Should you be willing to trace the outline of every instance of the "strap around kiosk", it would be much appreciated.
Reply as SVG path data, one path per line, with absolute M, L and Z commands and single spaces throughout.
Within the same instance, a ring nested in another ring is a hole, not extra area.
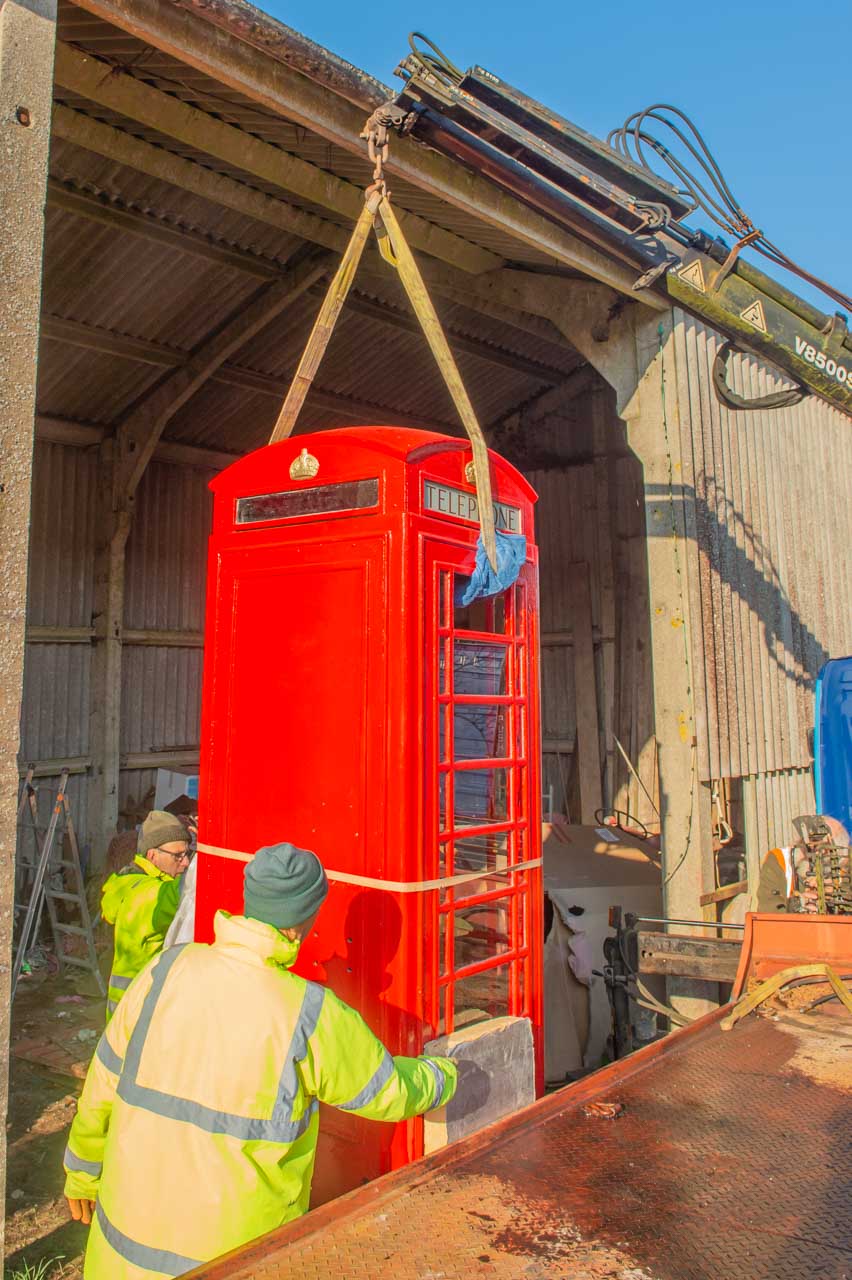
M 488 878 L 494 875 L 526 870 L 542 865 L 542 857 L 498 868 L 483 870 L 430 880 L 402 882 L 368 877 L 325 869 L 328 880 L 362 887 L 382 889 L 391 892 L 408 893 L 434 890 Z M 254 855 L 199 842 L 196 847 L 200 853 L 248 863 Z

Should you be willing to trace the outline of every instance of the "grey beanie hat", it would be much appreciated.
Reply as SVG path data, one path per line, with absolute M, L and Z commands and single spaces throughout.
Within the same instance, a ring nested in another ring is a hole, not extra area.
M 172 814 L 159 810 L 152 810 L 145 819 L 138 834 L 137 843 L 137 854 L 144 855 L 150 850 L 169 843 L 177 842 L 190 843 L 190 836 L 185 826 Z
M 280 929 L 291 928 L 308 920 L 319 910 L 328 893 L 328 881 L 321 863 L 313 852 L 300 849 L 287 842 L 260 848 L 246 868 L 244 875 L 244 912 L 246 916 L 268 923 Z

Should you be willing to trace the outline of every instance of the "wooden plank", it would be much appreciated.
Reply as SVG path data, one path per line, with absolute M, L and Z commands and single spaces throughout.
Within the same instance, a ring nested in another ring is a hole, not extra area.
M 580 791 L 581 823 L 593 824 L 595 811 L 602 807 L 601 765 L 599 743 L 599 727 L 594 655 L 589 565 L 583 561 L 567 565 L 568 592 L 573 622 L 573 652 L 577 737 L 577 749 Z
M 749 886 L 748 879 L 723 886 L 718 889 L 700 896 L 699 903 L 703 907 L 732 899 L 748 891 Z
M 33 765 L 33 778 L 60 777 L 64 770 L 73 776 L 88 772 L 92 765 L 92 758 L 88 756 L 81 756 L 77 757 L 62 757 L 20 764 L 18 771 L 20 778 L 25 778 L 28 768 Z
M 696 979 L 707 982 L 733 982 L 737 974 L 742 943 L 741 939 L 714 939 L 641 931 L 637 935 L 639 970 L 641 974 L 658 974 Z

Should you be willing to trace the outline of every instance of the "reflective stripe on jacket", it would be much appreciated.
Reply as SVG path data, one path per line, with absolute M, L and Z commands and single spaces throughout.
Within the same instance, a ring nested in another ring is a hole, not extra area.
M 180 893 L 180 880 L 160 870 L 144 857 L 138 855 L 131 864 L 108 878 L 102 890 L 102 916 L 115 930 L 113 963 L 109 983 L 107 1013 L 107 1023 L 130 984 L 147 963 L 163 949 L 165 935 L 178 909 Z
M 172 948 L 150 963 L 130 989 L 98 1044 L 78 1106 L 65 1157 L 67 1197 L 98 1199 L 83 1272 L 87 1280 L 139 1280 L 178 1275 L 301 1215 L 308 1209 L 318 1130 L 318 1100 L 371 1119 L 397 1122 L 448 1102 L 456 1088 L 456 1067 L 446 1059 L 392 1057 L 356 1012 L 323 987 L 290 973 L 299 948 L 268 924 L 219 912 L 215 921 L 216 943 Z

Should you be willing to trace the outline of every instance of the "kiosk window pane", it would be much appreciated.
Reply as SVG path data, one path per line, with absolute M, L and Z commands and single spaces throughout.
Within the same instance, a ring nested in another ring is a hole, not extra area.
M 507 753 L 507 708 L 503 706 L 456 704 L 453 711 L 454 756 L 455 760 L 473 760 L 505 757 Z
M 442 975 L 447 972 L 446 949 L 446 937 L 447 929 L 453 918 L 452 913 L 444 913 L 439 916 L 439 945 L 438 968 L 439 974 Z
M 448 605 L 451 575 L 449 571 L 440 571 L 438 582 L 439 602 L 439 627 L 444 628 L 449 627 Z
M 443 694 L 448 692 L 449 650 L 450 641 L 442 642 L 440 644 L 438 652 L 438 682 L 439 692 Z
M 453 656 L 453 677 L 455 694 L 504 696 L 507 691 L 507 646 L 467 640 L 455 640 Z
M 460 630 L 483 632 L 501 635 L 506 633 L 506 593 L 491 597 L 477 599 L 465 606 L 460 603 L 471 580 L 467 577 L 456 576 L 453 595 L 454 607 L 453 621 L 455 629 Z
M 454 968 L 457 970 L 489 960 L 510 950 L 510 905 L 508 900 L 498 900 L 474 905 L 454 913 Z
M 457 578 L 454 596 L 454 627 L 458 630 L 463 630 L 481 632 L 493 632 L 490 617 L 489 601 L 485 599 L 478 599 L 465 606 L 461 605 L 460 601 L 465 589 L 469 582 L 468 578 Z
M 462 874 L 468 871 L 497 872 L 502 871 L 508 867 L 508 844 L 510 833 L 503 831 L 490 835 L 486 834 L 471 836 L 456 835 L 454 842 L 454 864 L 456 874 Z M 470 896 L 474 893 L 486 892 L 497 884 L 482 884 L 478 886 L 462 886 L 457 890 L 457 894 L 463 892 L 465 896 Z
M 446 729 L 448 722 L 448 718 L 452 712 L 449 704 L 439 705 L 436 707 L 436 715 L 438 719 L 439 737 L 439 761 L 444 762 L 449 762 L 449 754 Z
M 440 890 L 440 905 L 444 906 L 452 901 L 457 908 L 466 907 L 471 899 L 478 898 L 485 894 L 500 891 L 504 893 L 512 886 L 513 882 L 510 877 L 510 870 L 502 866 L 495 869 L 483 869 L 476 877 Z M 470 869 L 456 866 L 453 874 L 466 874 Z
M 454 811 L 456 828 L 505 821 L 508 814 L 508 770 L 504 768 L 460 770 L 454 774 Z
M 441 773 L 438 780 L 439 802 L 439 830 L 446 830 L 447 826 L 447 774 Z
M 454 1026 L 456 1030 L 464 1026 L 491 1018 L 509 1015 L 509 966 L 503 965 L 460 980 L 453 984 Z

